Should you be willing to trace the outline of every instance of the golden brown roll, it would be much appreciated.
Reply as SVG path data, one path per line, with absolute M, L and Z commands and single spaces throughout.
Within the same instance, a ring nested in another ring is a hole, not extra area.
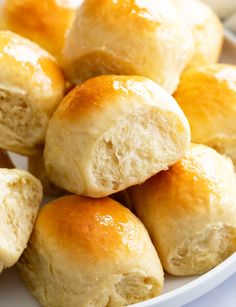
M 219 58 L 222 49 L 223 39 L 223 27 L 220 20 L 210 7 L 197 0 L 170 0 L 175 4 L 181 19 L 183 19 L 189 26 L 193 36 L 195 48 L 194 54 L 187 68 L 191 68 L 196 67 L 207 64 L 212 64 L 217 62 Z
M 81 0 L 42 0 L 38 1 L 32 0 L 5 0 L 3 8 L 3 17 L 5 21 L 5 26 L 7 29 L 17 33 L 34 41 L 54 55 L 60 57 L 62 47 L 63 47 L 66 34 L 73 21 L 76 9 Z
M 111 1 L 113 0 L 84 0 L 78 9 L 75 20 L 72 27 L 68 33 L 63 54 L 63 65 L 66 73 L 69 80 L 77 84 L 92 77 L 100 75 L 138 75 L 145 76 L 155 81 L 169 92 L 173 93 L 178 84 L 180 75 L 189 61 L 193 53 L 193 44 L 191 32 L 179 19 L 175 8 L 168 0 L 149 0 L 145 1 L 129 0 Z
M 146 230 L 140 221 L 127 209 L 109 198 L 93 199 L 72 195 L 55 200 L 44 207 L 41 211 L 36 222 L 28 247 L 21 258 L 19 264 L 20 273 L 33 295 L 37 297 L 43 306 L 59 306 L 63 307 L 82 306 L 99 307 L 112 306 L 124 306 L 154 297 L 160 293 L 163 285 L 163 271 L 159 259 Z
M 36 154 L 43 145 L 47 126 L 50 118 L 63 97 L 64 89 L 64 80 L 61 72 L 54 58 L 35 44 L 9 31 L 0 31 L 0 68 L 1 72 L 0 77 L 0 147 L 4 149 L 26 155 Z
M 174 163 L 184 155 L 190 143 L 190 134 L 188 122 L 174 99 L 164 90 L 152 81 L 143 77 L 129 76 L 101 76 L 87 81 L 70 92 L 64 99 L 54 114 L 48 127 L 45 146 L 45 165 L 48 176 L 57 186 L 76 194 L 93 197 L 103 197 L 125 189 L 130 186 L 144 181 L 159 171 L 167 168 Z
M 192 138 L 192 142 L 205 144 L 214 148 L 221 153 L 230 156 L 236 166 L 236 126 L 235 122 L 236 116 L 236 66 L 221 64 L 214 64 L 190 70 L 184 73 L 177 91 L 174 96 L 187 117 L 189 121 L 191 129 Z
M 0 173 L 0 250 L 0 272 L 5 268 L 13 266 L 18 260 L 26 246 L 30 236 L 38 211 L 42 196 L 42 188 L 40 182 L 34 177 L 28 173 L 22 170 L 12 169 L 12 170 L 0 168 Z
M 43 151 L 36 155 L 30 156 L 28 159 L 28 171 L 37 178 L 39 179 L 43 187 L 43 191 L 45 195 L 50 196 L 62 196 L 69 193 L 54 185 L 50 180 L 47 175 L 45 170 L 45 166 L 43 154 Z
M 180 276 L 204 273 L 217 265 L 226 258 L 236 251 L 236 184 L 234 170 L 231 160 L 219 154 L 215 150 L 203 145 L 192 145 L 185 157 L 169 169 L 158 174 L 147 181 L 142 185 L 131 188 L 129 192 L 135 211 L 146 227 L 159 254 L 164 269 L 171 274 Z

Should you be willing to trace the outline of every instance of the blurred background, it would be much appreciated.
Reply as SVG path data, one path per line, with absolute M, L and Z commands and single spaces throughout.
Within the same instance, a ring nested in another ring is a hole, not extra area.
M 222 19 L 224 23 L 226 28 L 230 30 L 235 34 L 236 34 L 236 0 L 202 0 L 202 1 L 211 6 Z

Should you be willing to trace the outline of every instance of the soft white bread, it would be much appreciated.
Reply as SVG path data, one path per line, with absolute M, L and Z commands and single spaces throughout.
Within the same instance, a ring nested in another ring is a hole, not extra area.
M 147 77 L 155 81 L 169 92 L 173 93 L 176 88 L 179 81 L 179 76 L 192 56 L 193 50 L 193 42 L 191 32 L 179 19 L 175 8 L 168 0 L 148 0 L 144 1 L 124 0 L 117 1 L 107 0 L 84 0 L 78 8 L 74 23 L 68 33 L 63 52 L 63 63 L 64 69 L 69 80 L 77 84 L 92 77 L 100 75 L 139 75 Z
M 46 173 L 45 169 L 45 165 L 44 161 L 43 152 L 41 152 L 36 155 L 30 156 L 28 159 L 28 171 L 37 178 L 39 179 L 43 187 L 43 191 L 45 195 L 50 196 L 62 196 L 69 193 L 56 186 L 51 182 Z
M 233 166 L 230 159 L 220 155 L 215 150 L 203 145 L 192 145 L 185 157 L 169 169 L 158 174 L 147 181 L 143 185 L 134 187 L 129 190 L 129 194 L 136 212 L 146 227 L 158 252 L 163 266 L 166 271 L 174 275 L 188 275 L 204 273 L 217 265 L 226 258 L 236 251 L 236 184 Z
M 66 34 L 73 21 L 76 9 L 81 0 L 42 0 L 38 1 L 32 0 L 5 0 L 3 8 L 3 19 L 5 23 L 5 28 L 30 39 L 36 42 L 55 56 L 60 57 L 61 51 L 64 44 Z
M 124 306 L 154 297 L 160 293 L 163 285 L 163 271 L 157 254 L 146 230 L 140 221 L 126 208 L 109 198 L 95 199 L 85 198 L 80 196 L 73 195 L 60 198 L 46 205 L 40 212 L 27 248 L 19 262 L 20 273 L 33 295 L 37 297 L 43 306 L 59 307 L 72 307 L 79 306 L 102 307 L 109 306 L 114 307 Z
M 212 147 L 221 153 L 231 157 L 235 165 L 236 165 L 236 93 L 236 66 L 223 64 L 214 64 L 201 67 L 187 71 L 182 75 L 180 84 L 174 96 L 187 117 L 189 121 L 191 129 L 192 141 L 197 143 L 205 144 Z
M 5 150 L 0 149 L 0 168 L 5 168 L 10 169 L 15 168 L 15 167 L 11 159 L 8 154 Z
M 14 169 L 11 170 L 7 169 L 0 169 L 0 248 L 0 272 L 5 268 L 10 267 L 16 263 L 26 247 L 28 241 L 37 215 L 42 196 L 42 188 L 40 182 L 26 171 Z
M 217 62 L 219 58 L 222 49 L 223 39 L 223 26 L 221 22 L 217 16 L 212 9 L 200 1 L 196 0 L 170 0 L 175 4 L 180 16 L 189 26 L 192 32 L 194 41 L 195 49 L 194 55 L 189 64 L 187 68 L 197 67 L 206 64 L 212 64 Z
M 72 90 L 64 99 L 54 114 L 49 124 L 45 144 L 45 163 L 46 171 L 50 179 L 58 186 L 76 194 L 93 197 L 103 197 L 122 190 L 132 185 L 140 183 L 174 163 L 184 155 L 190 143 L 190 132 L 188 123 L 183 113 L 173 98 L 164 90 L 152 81 L 143 77 L 129 76 L 101 76 L 90 80 Z
M 54 58 L 35 44 L 9 31 L 0 31 L 0 133 L 0 147 L 18 153 L 28 155 L 36 153 L 43 144 L 49 119 L 63 97 L 64 87 L 64 80 L 61 72 Z

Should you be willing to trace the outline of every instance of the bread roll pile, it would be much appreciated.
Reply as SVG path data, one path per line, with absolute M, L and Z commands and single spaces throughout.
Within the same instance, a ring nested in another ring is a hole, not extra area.
M 20 0 L 6 0 L 2 9 L 2 21 L 0 35 L 0 150 L 0 184 L 2 193 L 0 197 L 0 271 L 18 262 L 19 271 L 26 285 L 44 307 L 88 307 L 125 306 L 147 300 L 161 294 L 164 281 L 163 269 L 171 275 L 184 276 L 206 273 L 236 251 L 236 180 L 234 167 L 236 163 L 236 66 L 217 63 L 222 49 L 223 29 L 218 18 L 209 7 L 197 0 L 46 0 L 40 1 Z M 28 157 L 29 172 L 17 170 L 8 155 L 7 150 Z M 38 211 L 43 194 L 57 197 Z
M 32 0 L 6 0 L 3 5 L 3 19 L 5 28 L 30 39 L 34 41 L 58 58 L 60 58 L 61 50 L 64 44 L 66 33 L 72 23 L 76 9 L 81 1 L 82 0 L 42 0 L 38 1 Z

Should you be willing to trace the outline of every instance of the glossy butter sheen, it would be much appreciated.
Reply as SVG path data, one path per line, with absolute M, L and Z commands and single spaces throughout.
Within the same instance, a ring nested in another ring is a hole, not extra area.
M 68 29 L 73 20 L 76 9 L 81 2 L 81 0 L 42 0 L 38 1 L 32 0 L 6 0 L 3 9 L 3 14 L 6 24 L 6 28 L 33 40 L 56 56 L 59 56 L 62 47 L 64 43 L 65 36 Z
M 81 85 L 76 86 L 64 99 L 57 110 L 56 115 L 60 118 L 73 120 L 78 120 L 78 115 L 92 114 L 96 110 L 101 112 L 112 102 L 109 100 L 113 99 L 114 106 L 116 104 L 123 103 L 126 99 L 127 106 L 133 104 L 135 99 L 139 99 L 143 104 L 147 103 L 150 105 L 156 106 L 156 100 L 160 94 L 158 91 L 159 88 L 157 84 L 150 80 L 150 79 L 138 76 L 101 76 L 87 80 Z M 169 104 L 160 100 L 159 103 L 162 108 L 172 109 L 179 114 L 181 112 L 173 98 L 164 92 L 166 100 L 168 95 Z
M 233 207 L 236 201 L 234 198 L 235 194 L 232 190 L 235 183 L 232 164 L 230 160 L 218 154 L 212 149 L 206 146 L 192 144 L 186 155 L 168 170 L 159 173 L 145 182 L 144 184 L 130 189 L 132 195 L 139 201 L 143 200 L 143 206 L 138 203 L 137 207 L 142 216 L 145 212 L 144 208 L 153 206 L 154 211 L 158 208 L 160 215 L 163 219 L 171 220 L 175 217 L 180 217 L 195 212 L 200 214 L 204 211 L 206 212 L 212 209 L 221 211 L 221 206 L 225 205 Z M 221 172 L 225 169 L 226 175 Z M 229 179 L 233 179 L 231 183 Z M 150 201 L 152 196 L 152 203 Z M 137 192 L 135 196 L 136 189 Z
M 206 144 L 216 149 L 221 153 L 228 155 L 234 160 L 236 161 L 236 127 L 235 123 L 236 111 L 236 66 L 224 64 L 212 64 L 189 70 L 182 75 L 180 84 L 174 96 L 188 119 L 190 124 L 192 137 L 193 142 Z
M 85 8 L 87 14 L 92 14 L 99 15 L 111 21 L 117 18 L 116 14 L 120 14 L 120 18 L 124 18 L 128 15 L 133 21 L 139 22 L 144 21 L 154 26 L 158 26 L 161 21 L 166 17 L 170 20 L 174 20 L 176 17 L 176 13 L 173 7 L 167 2 L 169 1 L 161 0 L 154 1 L 146 0 L 87 0 Z M 113 11 L 113 15 L 108 13 L 109 9 Z
M 35 233 L 39 230 L 52 241 L 60 239 L 58 244 L 65 247 L 64 251 L 74 258 L 78 257 L 86 251 L 95 258 L 110 257 L 114 256 L 122 250 L 128 253 L 135 250 L 141 252 L 143 247 L 142 234 L 143 229 L 141 224 L 137 219 L 130 211 L 111 199 L 107 198 L 97 199 L 91 199 L 74 195 L 63 197 L 50 203 L 43 208 L 40 213 L 35 226 Z
M 8 86 L 9 81 L 7 77 L 11 70 L 18 71 L 22 78 L 16 75 L 12 76 L 10 82 L 11 89 L 15 87 L 15 91 L 19 92 L 20 90 L 25 96 L 27 93 L 24 88 L 23 84 L 31 83 L 30 91 L 35 92 L 38 96 L 42 92 L 46 97 L 51 95 L 53 90 L 60 95 L 64 87 L 64 78 L 54 58 L 48 53 L 36 45 L 25 39 L 8 31 L 0 31 L 0 68 L 8 67 L 4 70 L 5 74 L 0 75 L 0 88 L 4 88 L 4 86 Z M 51 109 L 51 105 L 47 100 L 47 104 L 42 102 L 41 109 Z M 54 102 L 58 104 L 58 100 Z

